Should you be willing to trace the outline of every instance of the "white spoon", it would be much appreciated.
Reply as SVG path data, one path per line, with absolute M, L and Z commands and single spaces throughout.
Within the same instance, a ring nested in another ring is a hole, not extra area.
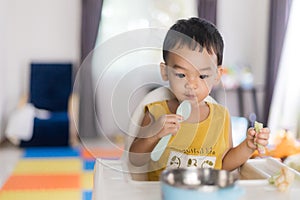
M 160 140 L 154 148 L 152 152 L 151 153 L 151 159 L 154 161 L 158 161 L 165 150 L 169 141 L 171 137 L 171 134 L 168 134 L 160 139 Z M 178 107 L 176 111 L 176 114 L 180 115 L 183 117 L 183 121 L 184 120 L 188 119 L 191 113 L 191 104 L 188 100 L 184 100 Z

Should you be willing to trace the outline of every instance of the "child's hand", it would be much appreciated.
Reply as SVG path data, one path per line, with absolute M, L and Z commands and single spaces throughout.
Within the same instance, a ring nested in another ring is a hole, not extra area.
M 169 134 L 175 135 L 179 129 L 180 127 L 180 121 L 184 120 L 183 119 L 183 117 L 179 115 L 173 114 L 168 114 L 166 115 L 162 115 L 153 125 L 153 129 L 155 132 L 156 137 L 159 139 Z
M 269 136 L 270 132 L 269 128 L 261 128 L 257 133 L 253 127 L 252 127 L 248 129 L 247 134 L 247 143 L 248 147 L 254 150 L 256 150 L 256 149 L 261 153 L 263 154 L 265 152 L 260 152 L 263 150 L 259 147 L 265 147 L 268 143 Z

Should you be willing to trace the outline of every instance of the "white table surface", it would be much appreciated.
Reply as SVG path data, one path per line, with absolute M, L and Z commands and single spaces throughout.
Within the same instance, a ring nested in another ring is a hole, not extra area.
M 94 173 L 94 177 L 93 200 L 109 200 L 113 199 L 128 200 L 162 200 L 161 195 L 160 182 L 155 182 L 133 181 L 128 174 L 123 172 L 122 167 L 122 160 L 109 160 L 97 159 L 95 164 Z M 267 158 L 269 159 L 262 159 L 248 160 L 246 164 L 241 169 L 241 173 L 250 176 L 253 174 L 253 178 L 258 175 L 265 178 L 256 179 L 248 180 L 240 180 L 236 181 L 236 186 L 241 188 L 243 190 L 243 194 L 240 199 L 245 200 L 271 199 L 274 200 L 293 200 L 300 199 L 300 174 L 295 171 L 296 177 L 294 183 L 287 192 L 279 192 L 275 186 L 269 184 L 267 178 L 277 172 L 283 164 L 273 159 Z

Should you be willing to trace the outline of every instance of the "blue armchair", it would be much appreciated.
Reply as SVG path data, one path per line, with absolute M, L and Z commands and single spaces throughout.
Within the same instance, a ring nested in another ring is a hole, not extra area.
M 69 145 L 69 136 L 70 128 L 69 124 L 68 107 L 69 98 L 71 94 L 72 86 L 72 63 L 32 63 L 31 66 L 30 81 L 29 102 L 34 105 L 35 108 L 42 109 L 50 111 L 50 116 L 47 118 L 34 118 L 33 134 L 31 139 L 28 141 L 21 141 L 20 145 L 21 147 L 44 146 L 65 146 Z

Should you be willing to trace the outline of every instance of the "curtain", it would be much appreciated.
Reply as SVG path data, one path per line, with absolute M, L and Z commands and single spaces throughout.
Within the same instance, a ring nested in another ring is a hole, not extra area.
M 217 0 L 198 0 L 198 16 L 201 18 L 203 18 L 211 22 L 216 25 L 217 21 Z
M 280 130 L 286 129 L 289 130 L 292 136 L 296 136 L 297 131 L 300 132 L 297 127 L 299 122 L 300 116 L 300 87 L 298 79 L 300 73 L 300 69 L 298 65 L 299 61 L 299 55 L 298 50 L 300 43 L 300 30 L 298 24 L 300 15 L 299 13 L 300 5 L 300 1 L 293 1 L 292 5 L 287 29 L 282 50 L 282 53 L 279 65 L 278 73 L 274 89 L 273 98 L 271 104 L 270 112 L 268 122 L 270 128 L 275 135 Z
M 92 137 L 97 135 L 95 112 L 94 111 L 94 99 L 92 83 L 92 72 L 91 63 L 85 63 L 84 66 L 79 69 L 79 82 L 80 80 L 79 91 L 80 100 L 79 107 L 79 136 L 84 137 Z M 82 0 L 82 5 L 81 44 L 81 64 L 88 54 L 92 51 L 95 46 L 101 15 L 103 0 Z
M 291 4 L 292 0 L 272 0 L 270 4 L 270 16 L 269 39 L 268 51 L 267 66 L 266 75 L 265 90 L 264 115 L 263 124 L 267 124 L 269 116 L 270 107 L 273 95 L 274 87 L 276 81 L 281 55 L 285 34 L 287 27 Z

